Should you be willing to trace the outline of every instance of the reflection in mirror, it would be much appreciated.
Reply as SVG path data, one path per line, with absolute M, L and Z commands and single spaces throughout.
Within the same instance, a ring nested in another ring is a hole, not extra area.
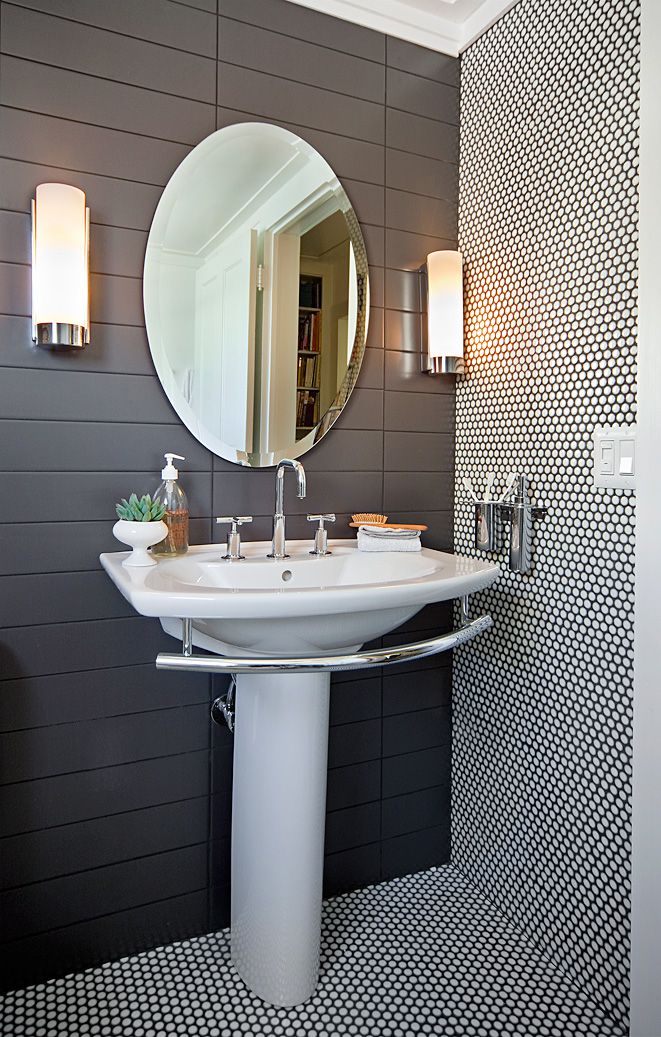
M 252 466 L 271 465 L 286 456 L 298 456 L 317 442 L 339 416 L 355 383 L 364 352 L 368 298 L 367 261 L 360 228 L 343 188 L 327 162 L 304 140 L 279 127 L 250 122 L 217 131 L 195 148 L 175 171 L 159 202 L 148 240 L 144 276 L 145 313 L 151 352 L 163 387 L 182 420 L 201 442 L 223 458 Z

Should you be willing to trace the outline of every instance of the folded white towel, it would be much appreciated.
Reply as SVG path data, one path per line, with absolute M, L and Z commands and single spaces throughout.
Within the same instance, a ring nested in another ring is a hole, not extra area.
M 421 542 L 420 531 L 400 529 L 388 529 L 372 526 L 360 526 L 358 530 L 357 543 L 359 550 L 369 552 L 417 552 L 421 550 Z
M 371 536 L 377 537 L 381 539 L 420 539 L 420 531 L 405 528 L 389 527 L 382 526 L 365 523 L 359 527 L 359 532 L 363 532 Z

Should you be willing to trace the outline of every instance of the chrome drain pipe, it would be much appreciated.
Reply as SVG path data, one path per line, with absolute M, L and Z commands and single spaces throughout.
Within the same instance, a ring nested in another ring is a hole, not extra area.
M 211 707 L 211 718 L 214 723 L 219 726 L 226 725 L 231 734 L 234 732 L 235 722 L 235 705 L 236 683 L 236 675 L 231 673 L 231 679 L 227 692 L 214 700 Z

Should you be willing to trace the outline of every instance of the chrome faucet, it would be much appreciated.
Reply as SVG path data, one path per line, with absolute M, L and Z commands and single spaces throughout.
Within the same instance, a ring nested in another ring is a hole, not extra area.
M 273 530 L 272 547 L 268 557 L 279 559 L 288 557 L 286 549 L 284 503 L 284 482 L 286 469 L 291 469 L 296 473 L 297 483 L 297 495 L 300 500 L 306 497 L 306 479 L 304 467 L 298 460 L 284 459 L 279 462 L 276 471 L 276 481 L 275 510 L 273 524 Z

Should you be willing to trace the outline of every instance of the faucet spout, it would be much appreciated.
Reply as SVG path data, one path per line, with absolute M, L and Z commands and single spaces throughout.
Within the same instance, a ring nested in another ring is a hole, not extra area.
M 288 557 L 286 549 L 284 503 L 284 491 L 285 473 L 289 469 L 295 472 L 297 483 L 297 495 L 300 500 L 306 497 L 306 477 L 304 467 L 298 460 L 284 459 L 279 462 L 276 471 L 275 509 L 274 517 L 272 547 L 268 557 L 279 559 Z

